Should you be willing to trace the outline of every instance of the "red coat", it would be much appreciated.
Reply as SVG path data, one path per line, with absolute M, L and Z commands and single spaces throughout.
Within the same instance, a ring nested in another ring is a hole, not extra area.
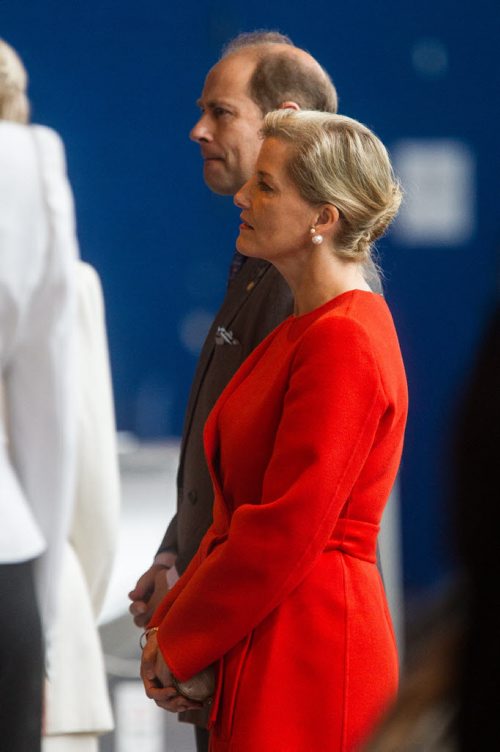
M 397 690 L 397 654 L 384 591 L 375 560 L 376 539 L 383 510 L 395 478 L 401 454 L 407 409 L 407 390 L 403 364 L 391 316 L 383 298 L 367 291 L 349 291 L 304 316 L 287 318 L 247 359 L 220 397 L 206 424 L 205 445 L 215 491 L 214 522 L 185 574 L 159 607 L 152 624 L 160 625 L 158 636 L 161 650 L 174 675 L 183 681 L 213 662 L 219 667 L 218 693 L 213 704 L 211 746 L 212 752 L 346 752 L 357 749 Z

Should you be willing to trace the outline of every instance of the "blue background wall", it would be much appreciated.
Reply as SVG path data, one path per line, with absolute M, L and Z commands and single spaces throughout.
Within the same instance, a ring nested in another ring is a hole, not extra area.
M 397 323 L 408 372 L 412 404 L 401 476 L 405 579 L 409 595 L 433 584 L 448 566 L 444 468 L 451 412 L 495 293 L 499 233 L 497 179 L 499 173 L 498 130 L 499 115 L 498 4 L 495 0 L 460 5 L 450 0 L 426 0 L 413 4 L 388 0 L 384 3 L 280 2 L 268 3 L 218 0 L 176 4 L 158 0 L 110 2 L 63 3 L 52 0 L 0 0 L 0 34 L 18 49 L 30 73 L 34 120 L 57 128 L 65 141 L 76 202 L 82 256 L 100 271 L 105 293 L 119 428 L 150 438 L 180 434 L 184 406 L 195 361 L 196 340 L 223 296 L 227 266 L 237 232 L 237 213 L 230 200 L 212 196 L 203 184 L 198 150 L 186 137 L 198 114 L 194 103 L 201 90 L 206 70 L 214 63 L 223 42 L 240 31 L 264 27 L 281 29 L 314 54 L 329 70 L 339 90 L 341 111 L 368 123 L 390 147 L 405 138 L 453 138 L 465 142 L 475 158 L 475 227 L 471 238 L 447 248 L 400 246 L 395 233 L 380 245 L 388 298 Z M 446 59 L 440 70 L 423 72 L 414 62 L 416 48 L 426 39 L 435 40 Z

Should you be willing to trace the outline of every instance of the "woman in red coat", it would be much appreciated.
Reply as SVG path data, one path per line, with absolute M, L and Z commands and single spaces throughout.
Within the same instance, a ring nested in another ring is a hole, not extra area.
M 213 663 L 218 674 L 211 715 L 211 752 L 347 752 L 358 749 L 392 699 L 397 687 L 397 653 L 384 590 L 376 564 L 376 543 L 381 517 L 399 466 L 407 411 L 407 387 L 399 346 L 391 315 L 383 298 L 371 292 L 362 274 L 373 241 L 382 234 L 398 210 L 401 197 L 385 148 L 369 130 L 352 119 L 330 114 L 282 110 L 266 116 L 256 174 L 234 198 L 243 213 L 237 245 L 241 253 L 271 261 L 287 280 L 295 296 L 295 313 L 273 332 L 244 363 L 220 397 L 205 427 L 205 446 L 214 486 L 214 521 L 189 568 L 155 613 L 144 652 L 142 673 L 148 695 L 171 711 L 195 706 L 178 693 L 179 684 Z

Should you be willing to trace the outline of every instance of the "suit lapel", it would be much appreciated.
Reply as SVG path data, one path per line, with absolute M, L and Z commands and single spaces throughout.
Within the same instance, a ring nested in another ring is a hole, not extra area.
M 214 320 L 207 336 L 200 354 L 188 402 L 184 426 L 182 447 L 178 473 L 178 478 L 182 477 L 183 458 L 187 435 L 191 428 L 194 412 L 197 402 L 199 393 L 207 372 L 216 345 L 215 338 L 219 327 L 229 328 L 238 312 L 270 267 L 270 263 L 257 259 L 247 259 L 243 266 L 232 282 L 219 311 Z
M 219 444 L 218 418 L 221 412 L 230 396 L 235 392 L 275 340 L 277 336 L 286 322 L 283 322 L 254 349 L 241 366 L 222 392 L 207 420 L 204 431 L 204 446 L 208 467 L 218 495 L 223 498 L 221 487 L 219 471 L 216 461 Z

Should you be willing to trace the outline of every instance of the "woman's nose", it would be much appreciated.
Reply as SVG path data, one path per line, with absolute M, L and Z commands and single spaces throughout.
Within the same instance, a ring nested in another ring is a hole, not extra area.
M 250 204 L 249 196 L 248 191 L 249 181 L 244 184 L 240 190 L 235 194 L 233 200 L 235 205 L 240 208 L 243 209 L 249 208 Z

